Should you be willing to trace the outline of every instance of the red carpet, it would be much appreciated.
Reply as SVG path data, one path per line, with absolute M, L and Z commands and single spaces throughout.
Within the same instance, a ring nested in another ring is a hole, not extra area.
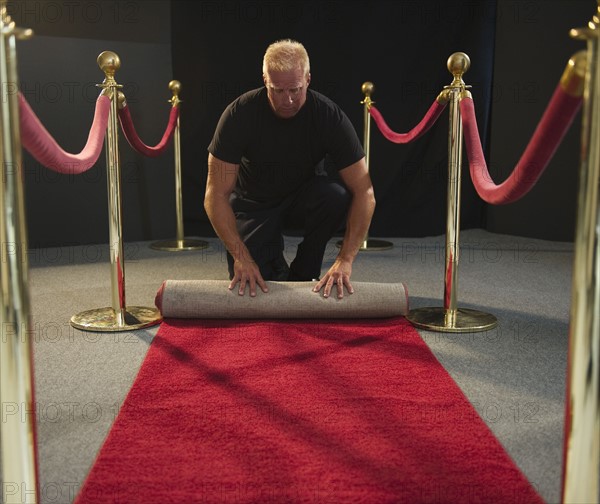
M 161 326 L 131 390 L 78 497 L 76 503 L 340 503 L 537 503 L 542 501 L 415 330 L 402 318 L 344 321 L 211 321 L 167 320 Z

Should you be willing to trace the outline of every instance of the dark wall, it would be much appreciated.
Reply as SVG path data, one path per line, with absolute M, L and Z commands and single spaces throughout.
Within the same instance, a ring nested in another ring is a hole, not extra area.
M 154 144 L 159 141 L 166 126 L 170 109 L 168 83 L 173 78 L 171 58 L 170 5 L 168 1 L 62 1 L 25 0 L 8 3 L 8 10 L 19 27 L 33 28 L 35 35 L 31 40 L 17 42 L 20 90 L 44 125 L 64 150 L 76 154 L 84 147 L 93 118 L 95 102 L 100 90 L 94 86 L 105 78 L 95 61 L 103 50 L 115 51 L 121 59 L 121 68 L 116 75 L 117 82 L 123 85 L 137 131 L 146 144 Z M 60 175 L 42 166 L 25 151 L 24 156 L 25 194 L 30 247 L 72 244 L 108 243 L 108 216 L 106 166 L 104 152 L 90 171 L 78 176 Z M 136 154 L 120 135 L 120 152 L 122 173 L 123 229 L 125 241 L 144 240 L 173 237 L 175 233 L 174 161 L 172 147 L 162 157 L 151 159 Z
M 511 173 L 533 133 L 557 85 L 570 56 L 584 48 L 586 43 L 569 38 L 569 29 L 586 26 L 598 4 L 592 0 L 549 0 L 537 1 L 499 0 L 496 39 L 490 151 L 489 156 L 490 173 L 496 182 L 500 183 Z M 537 185 L 522 199 L 510 205 L 492 206 L 488 209 L 488 229 L 494 232 L 546 239 L 569 241 L 573 240 L 578 186 L 581 118 L 580 112 Z
M 475 85 L 474 94 L 479 100 L 478 114 L 482 132 L 487 133 L 488 109 L 482 97 L 490 95 L 493 54 L 495 1 L 318 1 L 238 1 L 172 2 L 174 68 L 190 89 L 186 95 L 186 128 L 183 134 L 186 214 L 193 230 L 207 234 L 211 231 L 200 204 L 206 178 L 206 149 L 220 115 L 227 104 L 243 91 L 262 85 L 261 70 L 263 54 L 268 44 L 280 38 L 296 38 L 305 45 L 311 58 L 312 88 L 329 96 L 345 110 L 362 138 L 363 126 L 361 84 L 368 80 L 375 84 L 374 100 L 392 128 L 404 132 L 419 121 L 442 89 L 453 80 L 445 65 L 449 55 L 457 51 L 467 52 L 474 63 L 465 80 Z M 421 236 L 445 233 L 448 115 L 444 114 L 428 136 L 408 145 L 391 144 L 375 129 L 372 134 L 371 169 L 378 204 L 370 232 L 371 236 Z M 469 185 L 464 186 L 463 224 L 468 227 L 483 226 L 483 207 Z
M 368 79 L 376 84 L 373 98 L 391 127 L 402 133 L 418 122 L 443 87 L 452 81 L 445 62 L 452 52 L 465 51 L 472 60 L 464 81 L 472 86 L 478 120 L 492 175 L 499 182 L 510 173 L 528 141 L 568 60 L 583 44 L 568 37 L 568 29 L 585 25 L 596 9 L 595 0 L 386 1 L 296 0 L 112 1 L 65 1 L 25 0 L 9 3 L 9 11 L 19 26 L 34 28 L 35 38 L 17 43 L 21 90 L 41 120 L 65 150 L 77 153 L 86 142 L 98 90 L 93 86 L 104 78 L 95 61 L 102 50 L 117 51 L 123 64 L 116 77 L 125 89 L 138 133 L 147 144 L 157 143 L 165 128 L 169 112 L 167 83 L 174 78 L 182 81 L 182 145 L 186 234 L 213 235 L 202 206 L 206 175 L 206 149 L 223 108 L 241 92 L 261 85 L 261 62 L 266 45 L 279 38 L 292 37 L 304 42 L 311 58 L 312 86 L 342 105 L 362 138 L 363 124 L 360 85 Z M 408 145 L 391 144 L 372 126 L 371 171 L 379 204 L 369 233 L 373 236 L 417 236 L 445 234 L 448 113 L 444 113 L 433 129 L 422 138 Z M 75 243 L 105 243 L 109 238 L 104 154 L 89 173 L 76 177 L 51 173 L 25 153 L 25 188 L 30 245 L 34 247 Z M 495 232 L 561 240 L 572 240 L 579 154 L 579 115 L 555 158 L 534 190 L 519 202 L 503 207 L 488 207 L 475 195 L 465 162 L 463 174 L 462 228 L 483 227 Z M 172 149 L 155 160 L 134 153 L 121 135 L 124 236 L 126 241 L 169 238 L 175 235 L 175 205 Z

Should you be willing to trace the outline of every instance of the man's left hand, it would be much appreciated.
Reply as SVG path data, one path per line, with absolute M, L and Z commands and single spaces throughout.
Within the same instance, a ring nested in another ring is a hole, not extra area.
M 330 296 L 332 288 L 335 285 L 337 289 L 337 298 L 340 299 L 344 297 L 344 285 L 350 295 L 354 292 L 353 288 L 350 282 L 350 278 L 352 271 L 352 265 L 350 261 L 347 261 L 337 258 L 335 262 L 321 280 L 316 285 L 313 289 L 313 292 L 318 292 L 323 288 L 323 296 L 326 298 Z

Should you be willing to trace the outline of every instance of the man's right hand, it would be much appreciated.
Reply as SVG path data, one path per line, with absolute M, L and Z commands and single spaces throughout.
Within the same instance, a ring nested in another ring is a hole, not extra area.
M 258 284 L 261 289 L 264 293 L 268 293 L 268 287 L 261 274 L 259 269 L 253 260 L 244 260 L 234 259 L 234 275 L 229 286 L 232 291 L 239 282 L 238 294 L 242 296 L 245 294 L 246 285 L 249 284 L 251 298 L 256 296 L 256 285 Z

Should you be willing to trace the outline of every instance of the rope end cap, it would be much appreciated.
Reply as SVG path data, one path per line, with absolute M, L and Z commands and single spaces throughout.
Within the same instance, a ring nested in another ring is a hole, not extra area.
M 561 88 L 568 94 L 575 97 L 581 97 L 583 94 L 585 82 L 585 77 L 587 65 L 587 53 L 585 50 L 581 50 L 573 55 L 566 66 L 560 81 Z

